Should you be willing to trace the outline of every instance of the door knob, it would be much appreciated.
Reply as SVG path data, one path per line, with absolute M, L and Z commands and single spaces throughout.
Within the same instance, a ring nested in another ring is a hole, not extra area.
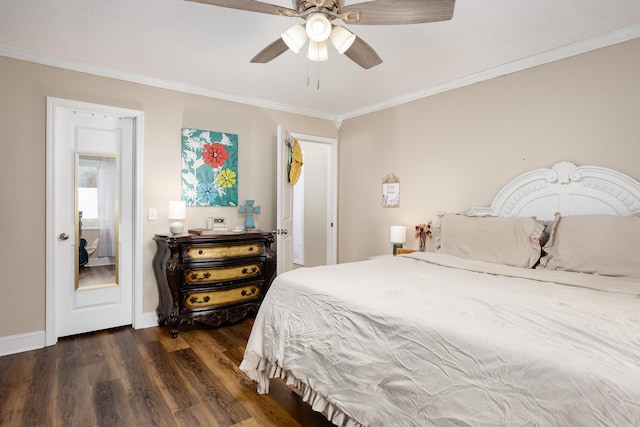
M 60 239 L 63 240 L 67 240 L 69 239 L 69 235 L 66 233 L 61 233 L 59 236 Z

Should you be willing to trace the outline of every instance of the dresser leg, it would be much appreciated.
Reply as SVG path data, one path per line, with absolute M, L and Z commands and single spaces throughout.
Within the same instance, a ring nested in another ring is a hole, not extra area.
M 177 338 L 179 331 L 179 325 L 180 323 L 178 314 L 174 311 L 173 310 L 170 314 L 169 319 L 170 335 L 171 333 L 172 338 Z

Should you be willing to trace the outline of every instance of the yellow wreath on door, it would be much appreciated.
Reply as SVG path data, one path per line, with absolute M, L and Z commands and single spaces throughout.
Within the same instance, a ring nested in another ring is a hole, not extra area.
M 295 138 L 292 151 L 291 165 L 289 173 L 289 180 L 292 186 L 296 184 L 300 176 L 303 164 L 303 156 L 301 148 L 297 140 Z

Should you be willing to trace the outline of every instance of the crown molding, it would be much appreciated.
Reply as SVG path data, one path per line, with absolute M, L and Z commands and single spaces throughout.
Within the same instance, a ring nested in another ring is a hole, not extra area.
M 337 115 L 336 121 L 342 122 L 346 120 L 389 108 L 448 91 L 513 73 L 537 66 L 549 63 L 640 37 L 640 23 L 592 38 L 587 39 L 548 51 L 476 73 L 438 85 L 429 87 L 422 90 L 413 92 L 378 103 Z
M 346 120 L 400 105 L 448 91 L 556 61 L 640 37 L 640 23 L 618 30 L 515 61 L 427 88 L 356 109 L 343 113 L 327 113 L 259 99 L 234 95 L 177 82 L 159 79 L 109 68 L 97 66 L 77 61 L 7 46 L 0 44 L 0 55 L 16 59 L 130 82 L 233 102 L 269 109 L 332 121 L 337 130 Z
M 158 79 L 143 75 L 94 65 L 46 54 L 15 48 L 0 44 L 0 55 L 11 58 L 53 67 L 85 73 L 107 78 L 111 78 L 184 93 L 192 94 L 269 109 L 333 121 L 336 119 L 336 114 L 316 111 L 250 97 L 245 97 L 214 91 L 191 85 L 162 79 Z

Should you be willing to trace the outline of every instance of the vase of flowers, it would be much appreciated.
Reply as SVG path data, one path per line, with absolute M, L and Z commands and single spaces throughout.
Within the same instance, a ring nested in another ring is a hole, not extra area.
M 427 238 L 431 238 L 432 234 L 431 229 L 432 221 L 430 220 L 425 224 L 420 224 L 416 225 L 415 230 L 415 237 L 419 239 L 419 251 L 423 252 L 425 251 L 426 243 Z

